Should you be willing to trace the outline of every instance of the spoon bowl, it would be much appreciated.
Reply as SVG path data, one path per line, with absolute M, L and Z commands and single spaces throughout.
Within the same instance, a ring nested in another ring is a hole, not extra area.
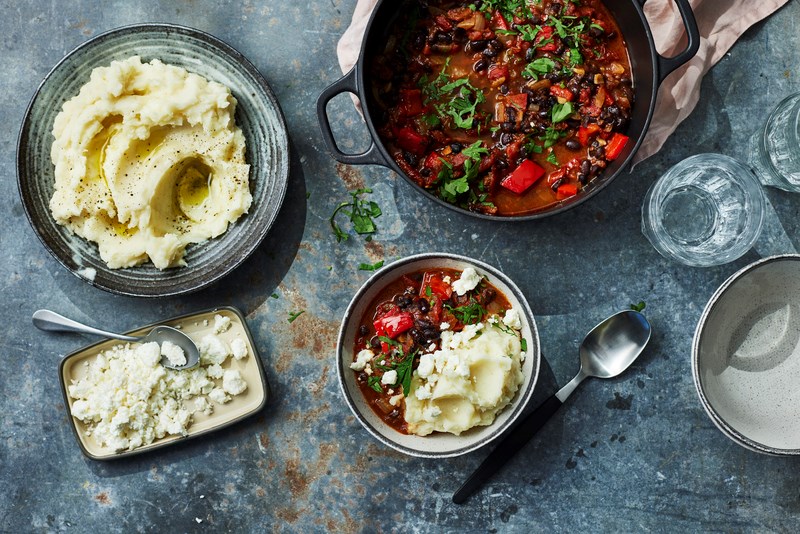
M 130 336 L 109 332 L 92 327 L 67 318 L 50 310 L 37 310 L 32 317 L 33 324 L 38 328 L 45 331 L 87 333 L 125 341 L 140 343 L 156 342 L 162 349 L 161 366 L 176 370 L 184 370 L 196 367 L 199 363 L 200 356 L 198 347 L 188 335 L 172 327 L 160 325 L 155 327 L 144 336 Z M 163 350 L 165 342 L 172 343 L 181 349 L 186 363 L 181 363 L 178 357 L 174 363 Z

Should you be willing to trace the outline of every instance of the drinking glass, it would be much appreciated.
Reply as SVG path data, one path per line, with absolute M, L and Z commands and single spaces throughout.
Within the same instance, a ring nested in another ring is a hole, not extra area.
M 786 98 L 778 104 L 769 116 L 763 128 L 751 137 L 748 163 L 752 166 L 762 183 L 788 191 L 795 192 L 800 192 L 800 92 Z
M 733 158 L 718 154 L 700 154 L 688 158 L 675 165 L 652 185 L 645 198 L 642 211 L 642 232 L 661 255 L 690 266 L 705 267 L 724 264 L 740 257 L 752 247 L 762 229 L 765 207 L 765 198 L 761 185 L 751 170 Z

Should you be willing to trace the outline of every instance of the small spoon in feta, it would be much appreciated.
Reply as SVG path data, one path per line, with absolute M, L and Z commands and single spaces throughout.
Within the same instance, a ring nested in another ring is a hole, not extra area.
M 198 365 L 200 357 L 198 347 L 188 335 L 172 327 L 160 325 L 155 327 L 145 336 L 131 336 L 118 334 L 91 327 L 67 318 L 50 310 L 37 310 L 32 317 L 33 325 L 44 331 L 65 332 L 73 332 L 93 334 L 119 340 L 140 343 L 156 342 L 160 346 L 161 356 L 161 363 L 164 367 L 177 370 L 191 369 Z

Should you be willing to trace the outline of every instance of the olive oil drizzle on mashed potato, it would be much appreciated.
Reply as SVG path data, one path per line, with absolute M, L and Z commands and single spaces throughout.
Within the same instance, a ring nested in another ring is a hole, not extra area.
M 66 102 L 54 122 L 51 157 L 55 167 L 55 190 L 50 202 L 50 209 L 56 221 L 86 239 L 97 243 L 102 258 L 110 268 L 132 267 L 150 260 L 159 269 L 184 265 L 185 246 L 219 236 L 251 206 L 252 198 L 249 189 L 249 165 L 245 163 L 245 138 L 233 120 L 237 102 L 227 87 L 156 59 L 144 64 L 135 56 L 93 70 L 90 79 L 75 97 Z

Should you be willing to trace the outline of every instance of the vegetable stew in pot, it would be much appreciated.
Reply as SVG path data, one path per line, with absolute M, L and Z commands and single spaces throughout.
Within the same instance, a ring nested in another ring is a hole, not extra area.
M 415 2 L 398 17 L 384 51 L 371 60 L 371 92 L 380 112 L 375 116 L 378 130 L 396 164 L 414 181 L 443 200 L 473 212 L 501 216 L 523 215 L 537 212 L 574 197 L 612 161 L 618 157 L 629 141 L 626 133 L 633 103 L 632 74 L 625 43 L 613 18 L 600 0 L 480 0 L 469 2 L 433 0 Z

